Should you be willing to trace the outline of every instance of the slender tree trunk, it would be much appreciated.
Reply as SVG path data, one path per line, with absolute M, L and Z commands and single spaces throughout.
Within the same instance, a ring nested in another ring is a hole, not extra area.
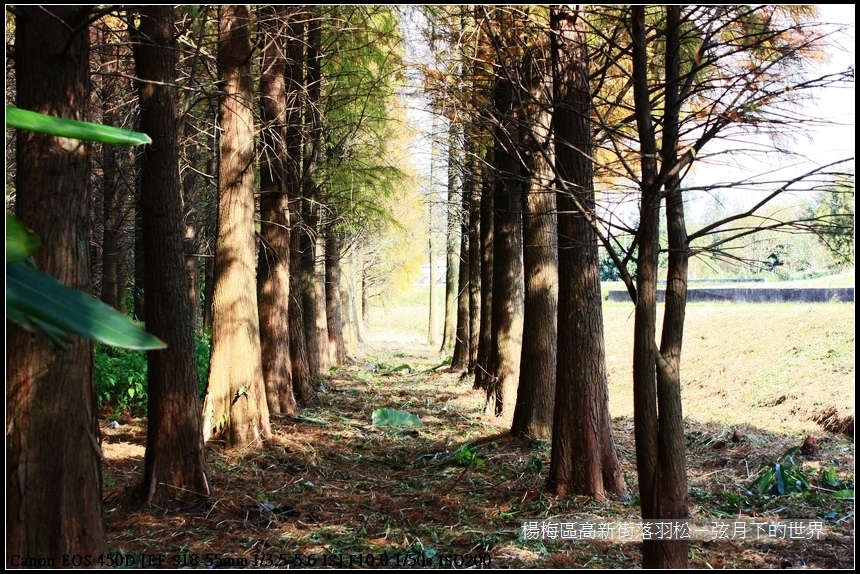
M 354 245 L 349 251 L 345 261 L 344 272 L 341 276 L 341 295 L 343 304 L 346 309 L 344 327 L 346 351 L 348 355 L 357 356 L 360 344 L 363 343 L 363 325 L 359 318 L 357 301 L 355 293 L 355 257 L 356 249 Z
M 202 179 L 197 172 L 198 154 L 197 144 L 193 140 L 193 127 L 187 119 L 184 123 L 185 139 L 190 142 L 186 147 L 186 155 L 187 165 L 182 176 L 182 190 L 184 206 L 184 233 L 183 242 L 185 257 L 185 269 L 187 280 L 187 294 L 191 307 L 191 322 L 193 331 L 199 338 L 203 333 L 203 322 L 200 292 L 200 260 L 198 255 L 200 242 L 198 215 L 201 199 L 201 192 L 203 185 Z
M 460 232 L 460 247 L 458 261 L 459 268 L 458 277 L 456 337 L 451 366 L 452 370 L 468 370 L 469 366 L 470 346 L 471 341 L 469 329 L 470 325 L 470 289 L 469 280 L 470 276 L 469 213 L 469 199 L 465 184 L 461 190 L 461 200 L 460 211 L 461 215 Z
M 102 144 L 102 151 L 104 226 L 104 232 L 102 244 L 102 279 L 101 300 L 111 306 L 118 309 L 124 295 L 120 288 L 120 272 L 119 265 L 121 210 L 122 206 L 121 191 L 116 155 L 116 146 Z M 105 125 L 116 125 L 110 113 L 106 112 L 103 117 Z M 114 103 L 105 101 L 105 105 L 112 105 Z
M 300 244 L 301 232 L 296 223 L 291 226 L 291 264 L 289 316 L 290 340 L 290 353 L 292 364 L 292 374 L 294 391 L 298 402 L 307 405 L 313 398 L 315 393 L 310 369 L 305 331 L 304 309 L 302 292 L 301 278 L 302 268 Z M 298 205 L 295 210 L 291 210 L 292 217 L 296 216 Z
M 655 342 L 656 326 L 656 300 L 659 247 L 660 190 L 658 184 L 657 148 L 648 87 L 648 53 L 644 6 L 633 6 L 632 11 L 632 50 L 634 105 L 640 145 L 641 181 L 641 199 L 637 267 L 637 297 L 635 315 L 633 360 L 635 436 L 642 519 L 661 519 L 660 496 L 660 440 L 657 407 L 656 372 L 657 351 Z M 677 553 L 679 546 L 660 541 L 643 541 L 643 566 L 647 568 L 674 567 L 685 568 L 688 562 L 686 552 L 682 556 Z
M 490 366 L 489 362 L 492 344 L 492 309 L 494 265 L 494 232 L 495 228 L 493 183 L 497 176 L 491 169 L 494 163 L 494 149 L 491 145 L 486 152 L 484 163 L 484 176 L 481 180 L 480 226 L 481 250 L 481 303 L 479 329 L 479 340 L 476 364 L 474 389 L 487 389 L 490 383 L 489 370 Z
M 684 209 L 684 199 L 676 176 L 666 182 L 666 210 L 669 254 L 663 326 L 660 350 L 667 364 L 657 370 L 659 469 L 657 500 L 657 512 L 660 517 L 681 520 L 689 518 L 689 510 L 684 427 L 681 397 L 680 364 L 687 293 L 688 247 Z M 674 166 L 677 162 L 679 122 L 679 88 L 681 45 L 680 40 L 681 6 L 667 6 L 666 38 L 666 89 L 663 140 L 661 155 L 663 166 Z M 689 541 L 684 540 L 662 541 L 656 562 L 661 567 L 688 568 Z
M 612 435 L 611 418 L 609 414 L 597 239 L 584 214 L 578 211 L 572 196 L 560 190 L 557 195 L 559 238 L 559 286 L 557 386 L 550 471 L 547 490 L 559 495 L 584 494 L 603 500 L 608 493 L 623 494 L 625 488 Z M 594 209 L 591 127 L 589 120 L 591 103 L 587 81 L 587 47 L 582 14 L 567 7 L 552 7 L 551 12 L 556 103 L 553 121 L 558 172 L 577 196 L 578 203 L 590 211 Z
M 448 167 L 446 241 L 445 314 L 444 318 L 443 337 L 441 347 L 442 351 L 453 348 L 455 344 L 458 290 L 458 271 L 457 236 L 459 213 L 457 186 L 458 157 L 460 153 L 458 125 L 453 119 L 449 124 L 448 137 Z
M 250 66 L 251 44 L 250 16 L 247 6 L 223 6 L 219 8 L 220 31 L 218 60 L 223 86 L 221 102 L 221 138 L 218 229 L 213 317 L 212 347 L 208 390 L 204 407 L 205 429 L 223 437 L 229 447 L 262 447 L 262 441 L 271 436 L 262 369 L 255 277 L 254 213 L 254 163 L 253 114 L 251 109 L 252 81 Z
M 438 145 L 436 135 L 438 119 L 434 113 L 432 122 L 431 143 L 430 176 L 428 196 L 428 249 L 429 271 L 429 301 L 428 334 L 427 340 L 428 345 L 435 346 L 438 342 L 438 334 L 437 271 L 435 256 L 436 252 L 435 239 L 435 217 L 436 187 L 435 183 L 436 173 L 437 149 Z
M 287 190 L 285 161 L 289 161 L 286 148 L 287 94 L 285 83 L 286 60 L 283 6 L 260 6 L 260 27 L 263 32 L 264 44 L 260 83 L 263 156 L 261 160 L 260 179 L 260 236 L 259 259 L 257 271 L 257 282 L 262 363 L 269 414 L 296 414 L 297 406 L 293 391 L 289 333 L 290 261 L 289 199 Z
M 93 349 L 91 341 L 73 335 L 62 348 L 40 332 L 30 332 L 7 320 L 6 405 L 6 566 L 10 567 L 13 556 L 42 558 L 59 568 L 64 555 L 99 555 L 107 551 L 102 514 L 99 436 L 93 374 Z M 16 135 L 16 214 L 23 223 L 40 237 L 41 245 L 34 257 L 37 267 L 70 287 L 88 292 L 90 285 L 88 210 L 90 168 L 89 149 L 84 142 L 19 130 Z M 90 101 L 88 6 L 20 6 L 16 7 L 15 67 L 18 108 L 84 121 Z
M 316 236 L 319 231 L 319 190 L 315 179 L 321 155 L 322 136 L 320 112 L 321 100 L 321 19 L 310 10 L 307 28 L 306 63 L 306 80 L 307 100 L 305 106 L 305 119 L 307 126 L 307 134 L 304 144 L 303 196 L 302 211 L 303 232 L 300 239 L 301 257 L 301 287 L 306 349 L 311 378 L 315 381 L 321 377 L 324 359 L 317 324 L 318 306 L 325 303 L 317 299 L 316 262 Z
M 365 329 L 369 329 L 370 325 L 370 296 L 367 272 L 367 264 L 365 261 L 363 264 L 361 283 L 362 299 L 362 321 Z
M 207 238 L 205 251 L 206 257 L 204 261 L 203 325 L 204 329 L 211 334 L 213 323 L 213 302 L 215 279 L 215 247 L 217 231 L 218 209 L 218 205 L 217 196 L 207 201 L 206 217 L 205 222 L 205 233 Z M 217 169 L 215 169 L 215 177 L 217 178 Z M 217 149 L 215 154 L 218 154 Z
M 331 365 L 330 359 L 327 308 L 328 300 L 326 282 L 326 262 L 327 224 L 320 213 L 317 226 L 318 231 L 315 238 L 314 251 L 314 280 L 315 298 L 317 302 L 315 319 L 316 335 L 320 352 L 320 366 L 321 374 L 326 373 Z
M 148 410 L 147 441 L 142 490 L 146 502 L 163 507 L 210 494 L 206 472 L 194 348 L 191 303 L 188 298 L 183 245 L 182 198 L 180 186 L 177 114 L 175 89 L 168 85 L 175 80 L 178 57 L 174 31 L 174 9 L 170 6 L 145 6 L 140 9 L 141 21 L 139 31 L 133 31 L 133 48 L 139 84 L 140 126 L 143 132 L 151 135 L 153 143 L 145 148 L 141 176 L 141 202 L 144 230 L 145 274 L 150 295 L 147 312 L 147 330 L 167 343 L 167 349 L 147 352 Z
M 289 233 L 290 245 L 289 270 L 290 274 L 288 316 L 292 383 L 295 399 L 302 404 L 307 404 L 313 399 L 314 391 L 309 368 L 304 328 L 304 316 L 302 304 L 301 273 L 301 203 L 304 162 L 302 116 L 304 88 L 304 23 L 307 18 L 304 6 L 288 7 L 286 82 L 287 107 L 286 128 L 286 174 L 285 182 L 288 192 Z M 282 407 L 287 405 L 289 398 L 281 395 Z
M 520 141 L 525 171 L 528 176 L 525 189 L 523 226 L 524 313 L 522 355 L 517 399 L 511 431 L 514 435 L 541 438 L 551 438 L 556 384 L 558 277 L 556 202 L 552 184 L 553 176 L 548 163 L 538 146 L 550 157 L 553 153 L 550 127 L 551 75 L 548 50 L 544 49 L 526 55 L 521 68 L 521 76 L 527 84 L 530 94 L 523 116 Z
M 338 365 L 346 362 L 346 348 L 344 338 L 344 333 L 342 313 L 341 274 L 341 238 L 338 232 L 330 228 L 326 234 L 325 255 L 326 308 L 329 360 L 329 365 Z
M 118 309 L 120 304 L 121 297 L 119 285 L 119 242 L 122 206 L 119 169 L 117 163 L 118 146 L 102 144 L 102 187 L 103 215 L 102 256 L 102 274 L 100 299 L 107 304 Z M 104 77 L 100 95 L 102 110 L 102 124 L 116 126 L 117 122 L 113 110 L 117 90 L 115 78 Z M 101 32 L 101 38 L 106 52 L 102 57 L 101 65 L 106 72 L 110 73 L 116 71 L 116 53 L 112 43 L 108 41 L 106 32 Z
M 146 321 L 145 304 L 145 286 L 143 225 L 141 205 L 141 198 L 140 163 L 142 159 L 142 152 L 137 152 L 135 163 L 134 225 L 134 289 L 133 296 L 134 318 L 142 322 Z
M 481 204 L 481 194 L 482 176 L 484 172 L 478 153 L 477 144 L 472 140 L 474 133 L 471 138 L 467 138 L 467 166 L 466 175 L 468 184 L 469 204 L 469 213 L 468 217 L 469 227 L 468 233 L 469 255 L 469 344 L 468 373 L 476 372 L 480 331 L 481 311 L 482 267 L 481 231 L 482 227 Z

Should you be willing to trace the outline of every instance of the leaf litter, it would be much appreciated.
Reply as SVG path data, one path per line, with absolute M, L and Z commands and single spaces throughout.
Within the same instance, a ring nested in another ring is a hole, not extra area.
M 378 567 L 384 554 L 390 567 L 455 566 L 441 561 L 446 555 L 481 556 L 481 567 L 631 568 L 641 564 L 640 544 L 603 541 L 525 540 L 521 525 L 528 520 L 590 520 L 627 521 L 639 519 L 632 420 L 621 416 L 614 420 L 615 437 L 631 497 L 626 500 L 595 501 L 585 497 L 556 498 L 543 493 L 550 460 L 550 441 L 511 437 L 501 422 L 484 417 L 482 393 L 471 388 L 471 379 L 440 365 L 439 356 L 428 347 L 412 346 L 408 355 L 376 346 L 361 361 L 332 370 L 316 400 L 294 417 L 273 417 L 273 438 L 260 450 L 224 450 L 213 442 L 206 445 L 212 495 L 192 506 L 176 509 L 141 506 L 134 494 L 144 466 L 145 420 L 132 419 L 119 430 L 103 425 L 106 530 L 110 552 L 129 555 L 166 554 L 165 566 L 230 567 L 277 566 L 314 557 L 314 567 Z M 686 421 L 691 514 L 695 520 L 725 520 L 740 517 L 763 519 L 822 519 L 828 536 L 819 541 L 723 540 L 691 542 L 692 568 L 853 568 L 854 558 L 854 499 L 836 498 L 818 474 L 853 488 L 853 443 L 842 435 L 820 434 L 816 456 L 800 459 L 812 483 L 809 489 L 784 496 L 759 495 L 753 486 L 761 468 L 773 463 L 788 447 L 801 445 L 797 437 L 747 425 L 733 427 Z M 374 426 L 372 413 L 385 407 L 417 417 L 421 426 Z

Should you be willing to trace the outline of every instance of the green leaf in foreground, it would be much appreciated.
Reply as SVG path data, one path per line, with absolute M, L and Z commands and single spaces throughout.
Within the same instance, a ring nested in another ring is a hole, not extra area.
M 67 287 L 48 275 L 29 267 L 23 262 L 7 263 L 6 316 L 27 328 L 38 327 L 54 340 L 60 342 L 66 334 L 73 333 L 113 346 L 138 350 L 164 349 L 167 344 L 141 329 L 124 315 L 86 293 Z
M 375 409 L 372 414 L 372 423 L 377 426 L 418 426 L 422 424 L 421 420 L 416 416 L 405 411 L 388 408 Z
M 136 145 L 151 144 L 152 140 L 148 135 L 141 133 L 93 123 L 61 118 L 21 109 L 11 106 L 6 106 L 6 126 L 56 136 L 103 143 L 107 144 Z
M 7 262 L 23 261 L 37 250 L 40 244 L 39 238 L 25 227 L 23 223 L 11 213 L 6 212 L 6 258 Z

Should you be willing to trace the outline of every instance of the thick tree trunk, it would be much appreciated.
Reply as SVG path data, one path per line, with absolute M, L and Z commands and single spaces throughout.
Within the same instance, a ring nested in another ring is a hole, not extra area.
M 99 555 L 107 551 L 101 508 L 100 448 L 93 375 L 93 350 L 91 341 L 73 335 L 64 347 L 59 347 L 41 332 L 30 332 L 7 320 L 6 405 L 6 566 L 10 567 L 13 556 L 38 558 L 60 568 L 64 555 Z M 34 256 L 37 267 L 68 286 L 87 292 L 90 288 L 88 209 L 90 168 L 88 145 L 83 142 L 18 130 L 16 142 L 16 214 L 40 238 L 41 246 Z M 18 108 L 84 121 L 90 101 L 88 6 L 16 6 L 15 66 Z
M 262 363 L 269 414 L 296 414 L 297 406 L 293 391 L 289 333 L 290 257 L 289 201 L 286 179 L 287 175 L 285 162 L 289 160 L 286 147 L 287 95 L 285 83 L 286 59 L 283 8 L 269 5 L 260 7 L 260 27 L 265 39 L 260 77 L 261 110 L 263 155 L 260 172 L 260 240 L 257 282 Z
M 188 297 L 183 244 L 183 212 L 179 173 L 178 131 L 175 89 L 169 85 L 176 77 L 177 55 L 174 31 L 174 12 L 171 6 L 142 6 L 139 32 L 133 32 L 133 48 L 139 84 L 140 129 L 152 137 L 153 143 L 145 148 L 142 162 L 141 185 L 141 202 L 144 230 L 145 271 L 149 296 L 147 312 L 147 330 L 167 343 L 167 349 L 147 352 L 148 407 L 147 440 L 142 492 L 147 503 L 163 507 L 208 495 L 210 490 L 206 474 L 193 335 L 191 302 Z
M 251 44 L 250 16 L 247 6 L 223 6 L 219 8 L 220 33 L 218 59 L 223 87 L 220 112 L 222 133 L 221 138 L 218 229 L 209 388 L 204 406 L 205 430 L 222 436 L 230 447 L 262 447 L 262 441 L 271 436 L 262 369 L 255 277 L 254 210 L 254 120 L 251 108 L 252 82 L 250 66 Z
M 548 50 L 544 49 L 538 53 L 527 54 L 521 67 L 521 76 L 528 85 L 530 97 L 523 115 L 520 140 L 527 178 L 524 202 L 523 230 L 524 313 L 522 355 L 518 390 L 511 431 L 513 435 L 544 439 L 551 437 L 556 381 L 558 282 L 557 228 L 555 195 L 552 185 L 553 176 L 545 156 L 552 157 L 552 135 L 550 129 L 551 73 Z
M 547 488 L 557 495 L 584 494 L 601 499 L 611 493 L 620 495 L 626 491 L 612 435 L 611 418 L 609 414 L 597 240 L 583 213 L 576 208 L 577 203 L 591 212 L 594 208 L 591 128 L 589 117 L 591 103 L 587 82 L 587 47 L 581 14 L 564 7 L 553 7 L 551 11 L 556 104 L 553 121 L 556 147 L 556 164 L 560 175 L 576 198 L 563 191 L 557 193 L 559 238 L 559 285 L 557 386 L 550 471 Z
M 497 77 L 493 101 L 496 116 L 494 165 L 497 176 L 494 187 L 495 220 L 494 225 L 492 301 L 492 339 L 488 385 L 486 389 L 485 411 L 498 417 L 511 413 L 514 408 L 519 377 L 523 330 L 524 280 L 523 276 L 522 229 L 523 168 L 518 156 L 517 116 L 520 112 L 514 100 L 514 87 L 506 77 Z

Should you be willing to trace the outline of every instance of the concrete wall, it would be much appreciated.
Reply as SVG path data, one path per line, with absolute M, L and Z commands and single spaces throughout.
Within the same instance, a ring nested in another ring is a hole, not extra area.
M 688 289 L 688 303 L 702 302 L 768 303 L 787 302 L 821 303 L 836 302 L 854 302 L 854 287 L 846 288 L 696 288 Z M 609 291 L 608 300 L 618 302 L 629 301 L 630 297 L 626 291 Z M 663 302 L 665 298 L 665 290 L 657 289 L 658 301 Z

